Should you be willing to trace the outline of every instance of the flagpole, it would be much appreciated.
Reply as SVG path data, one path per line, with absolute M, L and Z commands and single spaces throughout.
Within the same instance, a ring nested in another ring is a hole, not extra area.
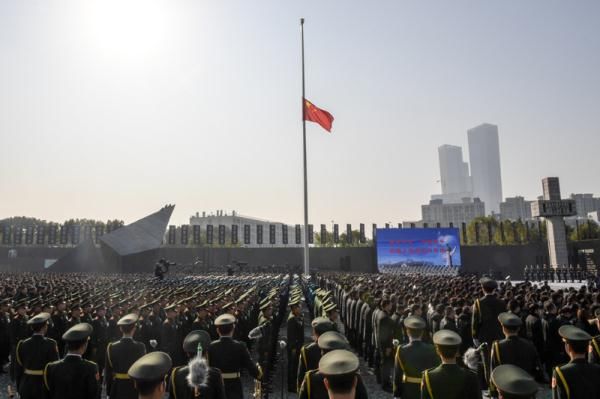
M 303 138 L 303 166 L 304 188 L 304 249 L 303 253 L 304 271 L 305 276 L 309 276 L 310 271 L 309 264 L 308 228 L 308 205 L 307 182 L 307 161 L 306 138 L 306 129 L 305 106 L 305 76 L 304 53 L 304 33 L 303 28 L 304 22 L 304 18 L 300 18 L 301 30 L 301 37 L 302 71 L 302 116 Z

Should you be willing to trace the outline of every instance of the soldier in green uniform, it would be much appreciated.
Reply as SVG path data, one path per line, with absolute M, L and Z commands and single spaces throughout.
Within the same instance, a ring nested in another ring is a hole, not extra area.
M 17 344 L 15 372 L 17 389 L 19 394 L 22 399 L 33 399 L 42 398 L 45 393 L 43 381 L 43 370 L 48 363 L 58 360 L 59 356 L 57 343 L 53 339 L 45 337 L 48 329 L 48 321 L 51 316 L 49 313 L 41 313 L 28 320 L 27 324 L 33 329 L 33 335 L 29 338 L 21 341 Z
M 301 302 L 299 298 L 294 298 L 290 300 L 289 305 L 291 309 L 286 324 L 287 333 L 288 369 L 287 377 L 288 392 L 297 392 L 297 386 L 296 382 L 298 363 L 301 349 L 304 343 L 304 325 L 302 315 Z
M 191 399 L 195 398 L 218 399 L 226 399 L 224 384 L 220 370 L 216 368 L 208 366 L 207 355 L 211 340 L 210 336 L 207 331 L 201 330 L 196 330 L 189 333 L 185 338 L 183 344 L 183 349 L 187 356 L 190 360 L 186 366 L 174 368 L 171 372 L 169 379 L 169 397 L 175 399 Z
M 109 324 L 106 318 L 106 307 L 103 303 L 96 307 L 96 317 L 91 322 L 93 329 L 93 333 L 90 342 L 92 348 L 91 353 L 91 359 L 98 364 L 101 379 L 102 379 L 105 366 L 106 357 L 106 348 L 109 342 L 108 331 Z
M 440 330 L 433 335 L 433 341 L 437 351 L 443 363 L 435 368 L 423 371 L 421 386 L 421 399 L 434 399 L 438 398 L 449 399 L 482 399 L 482 394 L 479 385 L 477 375 L 471 371 L 461 367 L 457 363 L 457 359 L 461 342 L 461 337 L 453 331 L 449 330 Z
M 318 346 L 317 343 L 319 337 L 326 332 L 335 330 L 334 324 L 328 319 L 324 317 L 318 317 L 311 321 L 313 342 L 305 345 L 301 348 L 300 352 L 297 375 L 297 389 L 299 390 L 302 382 L 307 371 L 318 368 L 318 364 L 321 357 L 321 351 Z
M 592 338 L 588 333 L 572 325 L 564 325 L 559 328 L 558 332 L 565 343 L 565 348 L 570 358 L 570 362 L 564 365 L 554 368 L 552 378 L 552 395 L 553 399 L 600 399 L 600 366 L 596 364 L 588 364 L 586 357 L 588 352 L 589 344 Z
M 235 316 L 228 314 L 223 314 L 215 319 L 215 325 L 220 338 L 209 345 L 208 352 L 208 358 L 210 366 L 221 370 L 227 399 L 243 399 L 243 393 L 242 384 L 240 378 L 240 371 L 245 368 L 253 378 L 260 380 L 262 377 L 262 372 L 259 366 L 252 361 L 249 351 L 244 343 L 237 341 L 232 338 L 234 332 L 235 322 Z
M 430 368 L 435 367 L 440 364 L 440 360 L 433 345 L 423 342 L 422 338 L 426 325 L 425 321 L 419 316 L 409 316 L 403 322 L 409 342 L 406 344 L 397 348 L 394 359 L 393 394 L 395 398 L 410 399 L 419 399 L 422 372 Z
M 298 395 L 298 399 L 328 399 L 328 394 L 324 382 L 324 377 L 318 368 L 306 373 L 303 381 L 300 387 Z M 329 331 L 322 334 L 319 338 L 317 342 L 323 356 L 333 351 L 340 350 L 350 350 L 350 345 L 347 339 L 340 333 L 333 331 Z M 356 389 L 356 399 L 368 399 L 368 394 L 363 382 L 359 376 Z
M 351 352 L 346 350 L 334 350 L 324 355 L 319 362 L 319 372 L 323 377 L 323 383 L 326 389 L 329 399 L 354 399 L 356 396 L 357 387 L 359 379 L 358 371 L 359 365 L 359 358 Z
M 44 370 L 44 382 L 47 392 L 48 399 L 79 399 L 84 398 L 95 399 L 100 397 L 100 379 L 97 365 L 93 362 L 83 359 L 82 356 L 86 351 L 89 339 L 92 333 L 92 326 L 86 323 L 81 323 L 72 327 L 63 334 L 62 338 L 66 343 L 68 353 L 63 359 L 47 364 Z
M 491 374 L 491 381 L 495 388 L 495 390 L 498 394 L 499 399 L 534 399 L 535 395 L 538 390 L 538 385 L 532 376 L 528 374 L 525 370 L 513 365 L 500 365 L 493 370 Z
M 108 396 L 112 399 L 135 399 L 137 395 L 135 388 L 127 373 L 132 364 L 146 353 L 145 345 L 141 342 L 135 341 L 133 337 L 136 331 L 136 324 L 138 320 L 138 315 L 133 313 L 121 318 L 117 323 L 122 333 L 122 338 L 115 342 L 108 344 L 106 351 L 106 389 Z
M 128 373 L 129 377 L 134 381 L 135 387 L 139 395 L 139 399 L 162 399 L 166 390 L 166 385 L 165 378 L 168 374 L 172 366 L 172 361 L 169 355 L 163 352 L 156 351 L 145 355 L 139 359 L 129 368 Z
M 490 370 L 493 370 L 500 365 L 505 364 L 510 364 L 525 370 L 528 374 L 536 376 L 540 380 L 543 378 L 539 356 L 535 347 L 529 340 L 519 337 L 519 330 L 522 324 L 522 319 L 513 313 L 505 312 L 499 315 L 498 319 L 502 326 L 505 339 L 494 341 L 491 351 L 491 361 Z M 494 385 L 490 383 L 490 390 L 494 391 Z

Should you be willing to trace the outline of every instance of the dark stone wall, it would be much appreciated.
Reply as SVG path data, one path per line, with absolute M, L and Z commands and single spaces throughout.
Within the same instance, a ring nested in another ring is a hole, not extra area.
M 302 265 L 302 248 L 189 248 L 163 247 L 158 250 L 111 260 L 110 271 L 139 272 L 153 272 L 155 261 L 162 257 L 181 264 L 192 264 L 198 259 L 204 267 L 216 267 L 236 262 L 247 262 L 249 266 L 288 265 Z M 485 273 L 494 272 L 517 279 L 522 278 L 523 265 L 544 264 L 548 262 L 547 242 L 537 242 L 525 245 L 503 246 L 461 246 L 463 269 L 466 272 Z M 317 270 L 340 270 L 352 272 L 377 272 L 375 248 L 310 248 L 311 266 Z M 60 259 L 73 248 L 27 247 L 17 247 L 18 259 L 8 259 L 7 255 L 9 247 L 0 246 L 0 271 L 43 271 L 44 259 Z M 568 244 L 572 264 L 583 263 L 577 255 L 579 249 L 593 249 L 592 258 L 596 265 L 600 264 L 600 240 L 588 240 Z

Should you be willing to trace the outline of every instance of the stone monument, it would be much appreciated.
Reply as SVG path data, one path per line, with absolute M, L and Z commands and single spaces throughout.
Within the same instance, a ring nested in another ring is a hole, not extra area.
M 531 204 L 532 216 L 546 219 L 548 246 L 550 265 L 554 268 L 569 264 L 566 233 L 564 217 L 576 215 L 576 208 L 574 200 L 561 200 L 560 187 L 558 177 L 547 177 L 542 180 L 543 188 L 543 199 L 534 201 Z

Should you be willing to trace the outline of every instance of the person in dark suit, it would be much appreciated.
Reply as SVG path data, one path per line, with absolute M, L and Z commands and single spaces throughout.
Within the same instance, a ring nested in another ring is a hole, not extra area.
M 211 343 L 211 339 L 209 333 L 203 330 L 196 330 L 189 333 L 185 338 L 183 344 L 183 349 L 189 360 L 188 364 L 184 366 L 174 368 L 171 372 L 168 385 L 169 398 L 178 399 L 191 399 L 195 398 L 218 399 L 226 399 L 224 384 L 220 369 L 208 366 L 207 357 L 208 349 Z
M 565 347 L 570 359 L 569 363 L 554 368 L 552 378 L 552 399 L 596 399 L 600 398 L 600 366 L 596 364 L 588 364 L 586 357 L 590 342 L 592 338 L 588 333 L 572 325 L 564 325 L 559 328 L 558 332 L 565 343 Z
M 169 355 L 163 352 L 158 351 L 144 355 L 133 364 L 129 369 L 127 375 L 133 380 L 140 399 L 162 399 L 166 390 L 166 378 L 172 366 L 172 361 Z
M 146 353 L 146 349 L 144 344 L 133 339 L 136 329 L 136 324 L 138 320 L 138 316 L 133 313 L 121 318 L 117 323 L 122 333 L 122 338 L 115 342 L 108 344 L 106 348 L 106 389 L 108 396 L 112 399 L 134 399 L 138 397 L 133 383 L 127 373 L 132 364 Z
M 7 298 L 0 300 L 0 374 L 4 373 L 3 372 L 3 366 L 8 362 L 10 351 L 9 329 L 10 325 L 10 317 L 8 312 L 9 308 L 8 303 L 10 299 Z
M 409 316 L 404 321 L 404 326 L 409 340 L 408 344 L 401 346 L 397 348 L 394 360 L 393 393 L 394 397 L 406 399 L 420 399 L 420 388 L 422 372 L 427 369 L 432 368 L 440 364 L 440 360 L 433 345 L 422 341 L 423 333 L 426 327 L 426 323 L 421 317 L 415 316 Z
M 448 399 L 481 399 L 482 395 L 479 384 L 477 375 L 473 372 L 461 367 L 457 363 L 457 359 L 461 342 L 460 336 L 452 330 L 440 330 L 434 334 L 433 341 L 437 351 L 443 363 L 435 368 L 423 371 L 421 387 L 421 399 L 428 399 L 441 398 Z
M 41 313 L 28 320 L 27 324 L 33 329 L 33 335 L 29 338 L 21 341 L 17 344 L 16 353 L 16 361 L 15 370 L 17 391 L 22 399 L 33 399 L 42 398 L 45 393 L 43 381 L 43 370 L 48 363 L 58 360 L 59 356 L 57 343 L 53 339 L 44 337 L 48 329 L 48 321 L 51 317 L 49 313 Z
M 299 358 L 297 374 L 297 390 L 299 390 L 302 382 L 307 371 L 313 370 L 318 368 L 318 364 L 321 357 L 321 351 L 318 346 L 317 343 L 319 337 L 326 332 L 335 330 L 335 324 L 325 317 L 317 317 L 311 321 L 313 342 L 302 346 Z
M 30 329 L 27 323 L 28 320 L 26 304 L 27 299 L 22 299 L 15 306 L 17 314 L 12 319 L 10 325 L 9 333 L 11 352 L 11 359 L 16 359 L 16 349 L 18 342 L 27 338 L 30 336 Z M 16 378 L 15 372 L 16 362 L 12 361 L 11 360 L 10 367 L 11 378 L 14 382 Z
M 484 276 L 480 281 L 484 297 L 476 299 L 473 306 L 472 317 L 472 335 L 474 344 L 477 348 L 481 343 L 486 343 L 487 347 L 482 352 L 485 381 L 489 383 L 489 370 L 487 370 L 490 360 L 490 353 L 489 348 L 495 340 L 502 339 L 503 335 L 500 323 L 498 320 L 498 315 L 506 310 L 505 302 L 495 296 L 494 291 L 497 287 L 497 281 Z
M 208 356 L 209 366 L 214 367 L 221 370 L 227 399 L 243 399 L 243 389 L 240 377 L 240 371 L 245 368 L 252 378 L 259 380 L 262 378 L 262 371 L 259 366 L 252 361 L 249 351 L 244 343 L 237 341 L 232 338 L 235 326 L 235 317 L 230 314 L 224 314 L 216 318 L 215 323 L 219 339 L 211 343 L 208 349 Z
M 97 365 L 93 362 L 83 359 L 82 356 L 85 352 L 87 348 L 89 339 L 92 333 L 92 326 L 86 323 L 81 323 L 72 327 L 63 334 L 62 338 L 66 343 L 68 352 L 64 359 L 47 364 L 44 370 L 44 381 L 48 399 L 79 399 L 84 398 L 95 399 L 100 397 L 100 379 Z
M 301 349 L 304 343 L 304 326 L 299 298 L 290 299 L 289 305 L 291 308 L 286 324 L 287 335 L 288 367 L 287 379 L 288 385 L 288 392 L 297 392 L 296 380 L 297 374 L 298 363 Z

